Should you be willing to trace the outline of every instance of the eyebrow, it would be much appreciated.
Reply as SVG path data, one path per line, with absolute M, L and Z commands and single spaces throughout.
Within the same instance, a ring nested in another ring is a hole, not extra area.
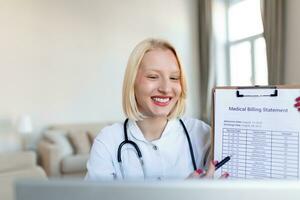
M 157 72 L 161 72 L 161 70 L 150 69 L 146 69 L 145 72 L 152 72 L 150 71 Z M 182 72 L 180 70 L 176 70 L 176 71 L 171 72 L 171 74 L 179 74 Z

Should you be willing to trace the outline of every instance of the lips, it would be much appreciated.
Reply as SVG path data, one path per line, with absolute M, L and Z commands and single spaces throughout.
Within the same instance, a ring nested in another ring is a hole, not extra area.
M 169 105 L 170 102 L 172 98 L 171 97 L 155 96 L 150 98 L 152 99 L 152 100 L 155 105 L 161 106 L 165 106 Z

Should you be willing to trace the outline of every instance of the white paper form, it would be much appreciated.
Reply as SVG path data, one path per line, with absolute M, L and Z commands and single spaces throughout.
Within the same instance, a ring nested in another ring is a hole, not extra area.
M 214 158 L 219 161 L 226 156 L 231 155 L 231 160 L 222 167 L 216 173 L 217 176 L 226 171 L 230 174 L 229 178 L 234 179 L 299 179 L 300 171 L 299 161 L 300 157 L 299 151 L 300 149 L 300 113 L 294 106 L 295 100 L 300 94 L 300 89 L 278 89 L 278 96 L 272 97 L 268 95 L 264 97 L 264 94 L 271 94 L 273 89 L 260 89 L 240 90 L 242 93 L 253 94 L 248 96 L 238 97 L 236 93 L 237 89 L 215 89 L 214 100 Z

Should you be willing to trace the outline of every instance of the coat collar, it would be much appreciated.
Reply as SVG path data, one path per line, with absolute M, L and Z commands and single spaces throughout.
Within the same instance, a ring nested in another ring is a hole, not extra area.
M 136 122 L 136 121 L 129 119 L 128 124 L 128 135 L 129 135 L 135 139 L 141 141 L 149 143 L 149 142 L 144 136 L 142 132 L 138 126 Z M 169 135 L 172 131 L 173 127 L 175 127 L 175 125 L 178 121 L 178 119 L 173 119 L 168 121 L 166 126 L 160 138 L 154 141 L 150 141 L 153 142 L 158 141 L 164 138 Z

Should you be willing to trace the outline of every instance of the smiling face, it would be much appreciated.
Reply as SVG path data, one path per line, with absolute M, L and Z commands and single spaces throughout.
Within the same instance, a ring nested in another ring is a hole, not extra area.
M 171 50 L 167 49 L 158 49 L 160 48 L 149 51 L 145 54 L 142 60 L 139 68 L 137 74 L 134 86 L 135 96 L 139 110 L 144 116 L 153 118 L 156 117 L 167 117 L 170 113 L 176 104 L 181 94 L 180 71 L 178 63 L 176 58 L 174 54 Z

